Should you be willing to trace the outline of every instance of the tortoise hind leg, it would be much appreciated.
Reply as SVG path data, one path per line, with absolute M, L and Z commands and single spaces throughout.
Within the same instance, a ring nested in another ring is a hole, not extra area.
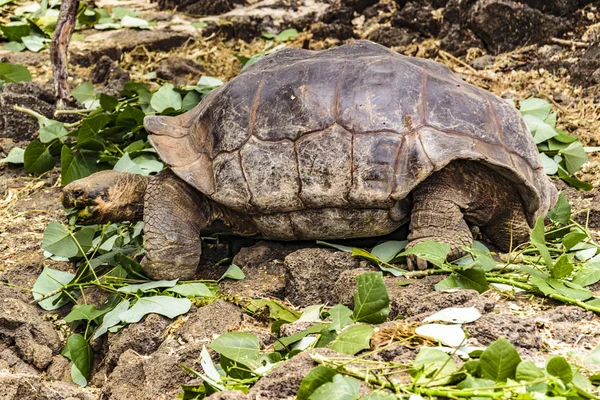
M 485 238 L 503 252 L 508 252 L 515 248 L 516 246 L 529 240 L 531 229 L 528 224 L 524 210 L 518 194 L 515 189 L 513 196 L 507 196 L 503 209 L 497 212 L 486 226 L 481 226 L 481 231 Z
M 148 276 L 154 279 L 190 279 L 194 274 L 200 261 L 201 251 L 201 244 L 200 233 L 209 224 L 210 212 L 207 203 L 193 188 L 169 171 L 165 171 L 148 182 L 144 202 L 144 247 L 147 253 L 142 261 L 142 265 Z

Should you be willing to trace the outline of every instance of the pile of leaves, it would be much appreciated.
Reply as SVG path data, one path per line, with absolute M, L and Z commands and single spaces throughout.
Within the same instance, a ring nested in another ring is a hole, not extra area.
M 600 346 L 583 359 L 571 363 L 561 356 L 550 357 L 543 367 L 522 359 L 512 344 L 502 337 L 484 349 L 464 346 L 466 338 L 462 325 L 476 321 L 481 316 L 475 308 L 451 308 L 442 310 L 425 318 L 419 325 L 396 321 L 378 329 L 394 330 L 388 341 L 376 341 L 374 325 L 386 323 L 390 309 L 389 296 L 381 273 L 371 272 L 357 277 L 357 289 L 354 295 L 354 311 L 340 304 L 329 307 L 322 305 L 309 306 L 300 314 L 272 300 L 255 300 L 249 310 L 268 309 L 271 321 L 271 331 L 277 339 L 273 346 L 261 351 L 258 337 L 250 333 L 234 332 L 220 335 L 209 347 L 219 355 L 219 365 L 214 364 L 206 347 L 201 351 L 202 371 L 186 370 L 203 380 L 201 385 L 184 385 L 182 399 L 202 399 L 213 393 L 226 390 L 240 390 L 247 393 L 256 381 L 293 356 L 303 351 L 310 352 L 312 359 L 319 364 L 304 377 L 297 393 L 297 399 L 345 399 L 386 400 L 400 398 L 440 397 L 445 398 L 596 398 L 600 376 L 586 369 L 585 365 L 600 365 Z M 420 347 L 418 353 L 411 363 L 386 362 L 372 356 L 390 350 L 397 346 Z M 280 336 L 281 326 L 287 324 L 305 326 L 309 327 L 289 337 Z M 329 348 L 340 354 L 334 357 L 315 352 L 316 348 Z M 372 391 L 370 395 L 360 396 L 361 385 L 367 385 Z M 458 356 L 462 361 L 459 365 L 452 356 Z

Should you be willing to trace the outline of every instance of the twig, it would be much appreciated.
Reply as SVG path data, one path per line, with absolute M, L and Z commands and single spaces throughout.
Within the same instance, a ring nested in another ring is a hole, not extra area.
M 74 28 L 80 1 L 78 0 L 62 0 L 60 11 L 50 51 L 53 70 L 53 74 L 55 94 L 57 98 L 57 108 L 63 108 L 70 97 L 68 85 L 68 47 Z
M 569 40 L 567 40 L 554 37 L 550 39 L 551 42 L 556 43 L 562 45 L 577 47 L 588 47 L 589 43 L 588 42 Z
M 483 74 L 468 64 L 456 57 L 451 54 L 440 49 L 437 53 L 447 60 L 451 60 L 455 62 L 468 69 L 470 72 L 464 72 L 454 71 L 460 74 L 468 75 L 472 76 L 486 80 L 492 81 L 496 81 L 496 79 L 492 77 Z

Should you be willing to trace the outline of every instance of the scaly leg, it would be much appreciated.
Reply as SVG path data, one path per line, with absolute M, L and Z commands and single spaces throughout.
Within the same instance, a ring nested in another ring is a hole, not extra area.
M 451 249 L 447 259 L 452 260 L 460 257 L 464 254 L 460 246 L 472 244 L 473 238 L 472 234 L 458 205 L 452 199 L 456 197 L 450 195 L 449 188 L 444 185 L 433 175 L 415 189 L 413 193 L 413 206 L 410 223 L 409 248 L 419 243 L 430 241 L 435 241 L 449 244 Z M 426 269 L 428 266 L 426 261 L 411 255 L 407 261 L 409 269 Z
M 210 212 L 206 199 L 200 194 L 170 171 L 165 171 L 149 181 L 145 196 L 144 217 L 144 247 L 146 251 L 146 255 L 142 261 L 142 265 L 146 273 L 153 279 L 192 279 L 200 260 L 201 252 L 201 244 L 200 233 L 209 224 Z

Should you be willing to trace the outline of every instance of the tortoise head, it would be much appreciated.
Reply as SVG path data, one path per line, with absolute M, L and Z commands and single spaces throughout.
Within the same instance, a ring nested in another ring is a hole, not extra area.
M 84 224 L 94 224 L 99 223 L 141 220 L 143 216 L 144 196 L 149 177 L 118 171 L 108 170 L 95 173 L 87 177 L 74 181 L 63 188 L 61 199 L 64 207 L 78 210 L 78 222 Z

